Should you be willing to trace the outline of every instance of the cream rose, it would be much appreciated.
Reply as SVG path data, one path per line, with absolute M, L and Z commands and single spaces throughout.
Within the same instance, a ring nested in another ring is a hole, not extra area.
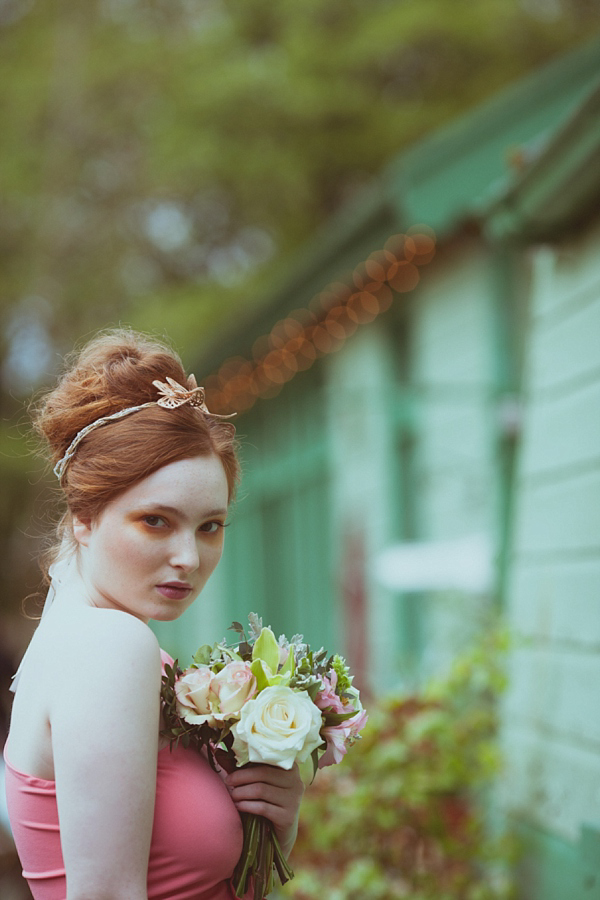
M 271 764 L 289 770 L 296 760 L 303 762 L 309 757 L 313 750 L 324 743 L 319 734 L 322 724 L 322 714 L 312 701 L 306 691 L 297 692 L 286 686 L 274 686 L 263 689 L 255 698 L 248 700 L 242 708 L 240 720 L 231 727 L 234 736 L 233 749 L 240 766 L 250 762 Z
M 252 672 L 249 664 L 242 661 L 234 661 L 229 663 L 217 674 L 212 677 L 211 690 L 216 696 L 220 713 L 226 717 L 238 714 L 244 705 L 256 693 L 256 679 Z
M 205 665 L 186 670 L 183 674 L 175 683 L 175 692 L 177 700 L 177 711 L 179 716 L 191 724 L 201 725 L 207 721 L 209 725 L 214 726 L 215 720 L 212 713 L 211 694 L 211 682 L 213 675 L 210 667 Z

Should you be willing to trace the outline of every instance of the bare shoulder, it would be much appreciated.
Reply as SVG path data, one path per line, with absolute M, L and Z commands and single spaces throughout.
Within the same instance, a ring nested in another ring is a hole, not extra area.
M 97 673 L 99 679 L 108 689 L 125 676 L 130 683 L 141 682 L 147 686 L 160 684 L 161 664 L 160 649 L 156 636 L 144 622 L 125 612 L 91 608 L 85 608 L 60 623 L 60 636 L 56 635 L 62 650 L 56 662 L 55 671 L 59 681 L 71 684 L 73 672 L 85 672 L 88 686 Z
M 64 653 L 55 670 L 54 687 L 50 701 L 50 718 L 54 723 L 63 711 L 72 711 L 73 686 L 81 678 L 85 694 L 94 710 L 94 716 L 108 724 L 111 717 L 127 716 L 153 718 L 158 705 L 161 675 L 161 660 L 159 644 L 154 634 L 146 624 L 127 613 L 114 610 L 101 610 L 88 608 L 72 618 L 63 637 Z
M 110 645 L 124 649 L 128 648 L 160 658 L 160 648 L 156 637 L 147 624 L 129 613 L 116 610 L 90 608 L 83 611 L 87 619 L 90 627 L 90 638 L 92 642 L 103 646 Z
M 141 654 L 143 658 L 160 659 L 160 648 L 156 637 L 148 625 L 131 614 L 117 610 L 87 608 L 81 610 L 78 616 L 72 620 L 72 636 L 78 638 L 74 643 L 74 650 L 78 648 L 84 653 L 130 653 Z
M 122 746 L 128 746 L 130 752 L 139 755 L 139 735 L 144 734 L 144 744 L 151 748 L 158 739 L 160 704 L 161 663 L 160 650 L 156 637 L 147 625 L 125 612 L 87 608 L 56 609 L 38 627 L 26 656 L 13 706 L 11 725 L 11 746 L 21 768 L 52 780 L 63 759 L 74 765 L 69 752 L 86 747 L 86 759 L 96 766 L 98 754 L 112 754 L 110 740 L 119 738 Z

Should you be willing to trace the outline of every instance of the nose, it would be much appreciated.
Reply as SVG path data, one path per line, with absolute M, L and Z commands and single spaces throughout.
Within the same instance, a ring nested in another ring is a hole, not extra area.
M 179 534 L 173 544 L 170 563 L 174 567 L 188 573 L 194 572 L 199 566 L 199 555 L 197 541 L 195 534 L 189 535 L 185 535 Z

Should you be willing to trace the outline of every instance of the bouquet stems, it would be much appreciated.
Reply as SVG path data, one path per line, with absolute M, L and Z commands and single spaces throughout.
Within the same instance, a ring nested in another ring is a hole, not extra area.
M 282 884 L 293 878 L 293 872 L 286 860 L 271 823 L 264 817 L 246 813 L 242 813 L 244 840 L 241 857 L 234 871 L 233 884 L 237 898 L 243 898 L 250 887 L 250 880 L 253 879 L 253 900 L 263 900 L 274 888 L 274 869 L 276 870 Z

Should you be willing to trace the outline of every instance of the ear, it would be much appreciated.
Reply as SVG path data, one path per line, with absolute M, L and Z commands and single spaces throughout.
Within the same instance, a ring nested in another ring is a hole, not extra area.
M 92 530 L 92 523 L 90 518 L 80 518 L 76 516 L 73 516 L 72 525 L 74 538 L 80 546 L 88 546 Z

